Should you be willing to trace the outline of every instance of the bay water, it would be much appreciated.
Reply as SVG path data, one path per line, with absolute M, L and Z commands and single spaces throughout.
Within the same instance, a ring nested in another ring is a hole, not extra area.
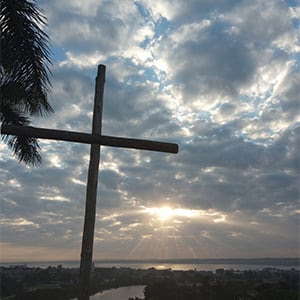
M 130 298 L 134 298 L 137 297 L 142 299 L 144 298 L 143 289 L 144 291 L 144 286 L 129 286 L 125 287 L 121 287 L 119 288 L 106 290 L 101 293 L 98 293 L 92 296 L 90 296 L 90 300 L 126 300 Z

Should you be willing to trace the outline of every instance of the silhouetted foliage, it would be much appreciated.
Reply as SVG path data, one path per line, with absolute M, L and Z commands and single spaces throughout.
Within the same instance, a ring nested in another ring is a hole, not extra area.
M 219 269 L 215 273 L 207 271 L 182 271 L 158 270 L 151 268 L 146 270 L 125 268 L 95 268 L 92 277 L 90 295 L 113 288 L 134 285 L 144 286 L 144 300 L 225 300 L 232 299 L 255 300 L 299 300 L 300 270 L 284 270 L 270 269 L 246 271 L 236 271 Z M 13 299 L 32 300 L 58 299 L 67 300 L 78 296 L 78 268 L 49 267 L 45 269 L 17 266 L 8 268 L 0 267 L 0 272 L 2 288 L 0 297 L 4 298 L 9 296 Z M 142 300 L 136 297 L 129 300 Z
M 49 55 L 50 57 L 48 38 L 47 34 L 43 32 L 41 28 L 45 25 L 46 19 L 42 14 L 41 10 L 34 2 L 30 2 L 26 0 L 1 0 L 1 64 L 0 68 L 1 88 L 0 117 L 0 121 L 6 124 L 23 126 L 29 125 L 30 121 L 29 117 L 34 115 L 41 116 L 54 111 L 48 102 L 47 95 L 50 85 L 48 74 L 50 74 L 49 66 L 50 62 Z M 13 151 L 18 160 L 26 164 L 35 165 L 41 162 L 41 157 L 39 153 L 39 147 L 36 139 L 28 137 L 3 136 L 4 140 Z

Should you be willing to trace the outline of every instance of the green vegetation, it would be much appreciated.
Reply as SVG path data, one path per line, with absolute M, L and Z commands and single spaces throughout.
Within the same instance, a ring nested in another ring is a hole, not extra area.
M 226 300 L 230 299 L 249 300 L 253 299 L 260 300 L 300 300 L 300 272 L 294 269 L 288 270 L 281 270 L 270 268 L 254 271 L 239 271 L 219 269 L 215 272 L 191 270 L 187 271 L 158 270 L 151 268 L 146 270 L 125 268 L 114 268 L 95 268 L 92 275 L 90 294 L 94 294 L 100 291 L 124 286 L 137 285 L 145 285 L 144 300 L 199 300 L 203 299 L 218 300 Z M 43 300 L 52 299 L 64 300 L 75 298 L 78 294 L 78 269 L 55 267 L 50 267 L 46 269 L 36 268 L 30 268 L 23 266 L 17 266 L 8 268 L 1 267 L 1 299 Z M 137 297 L 130 300 L 139 300 Z

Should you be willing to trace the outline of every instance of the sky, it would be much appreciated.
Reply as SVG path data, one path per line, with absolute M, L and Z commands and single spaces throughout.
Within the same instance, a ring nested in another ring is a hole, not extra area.
M 32 118 L 32 126 L 91 133 L 95 78 L 98 64 L 106 65 L 102 134 L 108 135 L 179 143 L 179 154 L 174 154 L 106 147 L 102 146 L 99 177 L 94 249 L 94 259 L 220 258 L 299 257 L 299 209 L 300 68 L 299 1 L 261 0 L 246 1 L 238 0 L 124 0 L 120 1 L 96 0 L 38 0 L 39 4 L 48 20 L 48 26 L 44 29 L 50 37 L 52 54 L 50 103 L 56 112 L 45 118 Z M 4 142 L 0 143 L 1 243 L 1 258 L 3 262 L 24 261 L 79 260 L 80 256 L 90 146 L 69 142 L 40 140 L 43 163 L 34 169 L 17 162 Z

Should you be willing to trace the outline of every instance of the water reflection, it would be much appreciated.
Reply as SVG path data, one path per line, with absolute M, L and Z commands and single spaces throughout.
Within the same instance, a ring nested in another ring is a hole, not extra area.
M 135 297 L 144 298 L 143 289 L 144 291 L 144 286 L 128 286 L 126 287 L 121 287 L 116 289 L 112 289 L 101 292 L 103 293 L 98 293 L 92 296 L 90 296 L 90 300 L 122 300 L 127 299 L 131 297 L 133 298 Z

